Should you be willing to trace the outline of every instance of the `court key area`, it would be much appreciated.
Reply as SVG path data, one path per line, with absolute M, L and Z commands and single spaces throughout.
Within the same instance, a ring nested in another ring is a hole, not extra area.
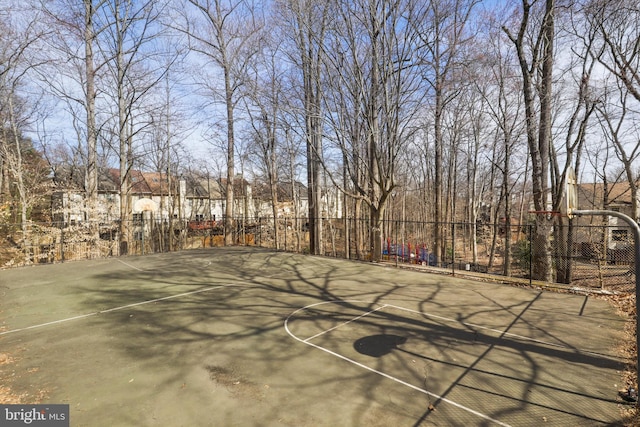
M 0 384 L 27 403 L 69 404 L 71 426 L 622 426 L 621 402 L 618 396 L 624 362 L 616 353 L 625 322 L 607 302 L 591 297 L 556 293 L 392 268 L 387 266 L 240 247 L 94 260 L 0 271 L 0 352 L 6 361 L 0 365 Z

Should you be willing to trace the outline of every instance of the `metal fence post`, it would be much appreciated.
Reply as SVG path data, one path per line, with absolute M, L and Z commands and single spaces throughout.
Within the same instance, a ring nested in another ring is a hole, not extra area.
M 640 265 L 640 227 L 636 221 L 630 217 L 619 212 L 602 210 L 574 210 L 570 213 L 577 216 L 589 215 L 610 216 L 618 218 L 624 221 L 629 225 L 633 232 L 634 236 L 635 255 L 634 259 L 635 281 L 636 307 L 636 349 L 637 357 L 636 364 L 637 372 L 640 373 L 640 334 L 638 328 L 640 325 L 640 317 L 638 317 L 638 313 L 640 313 L 640 277 L 638 274 L 638 268 Z M 636 400 L 636 406 L 640 406 L 640 401 Z
M 533 242 L 533 229 L 534 225 L 530 223 L 529 228 L 529 259 L 529 284 L 531 287 L 532 283 L 532 269 L 533 249 L 534 251 Z
M 455 223 L 451 223 L 451 227 L 452 231 L 451 230 L 452 242 L 452 249 L 451 247 L 452 255 L 452 275 L 455 276 L 455 245 L 456 241 L 455 228 Z
M 61 224 L 60 243 L 61 261 L 63 262 L 65 261 L 64 244 L 64 223 L 62 222 Z

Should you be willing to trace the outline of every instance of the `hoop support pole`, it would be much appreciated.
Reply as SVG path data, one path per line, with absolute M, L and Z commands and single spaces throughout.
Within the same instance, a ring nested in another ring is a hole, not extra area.
M 636 381 L 639 382 L 640 370 L 640 332 L 639 328 L 640 324 L 640 276 L 638 273 L 638 269 L 640 266 L 640 227 L 637 222 L 627 215 L 615 211 L 599 210 L 572 210 L 572 215 L 579 216 L 589 215 L 606 216 L 610 216 L 618 218 L 624 221 L 629 225 L 633 232 L 634 236 L 635 255 L 634 259 L 636 304 L 636 348 L 637 358 L 636 362 L 637 376 Z M 640 406 L 640 400 L 636 399 L 636 406 Z

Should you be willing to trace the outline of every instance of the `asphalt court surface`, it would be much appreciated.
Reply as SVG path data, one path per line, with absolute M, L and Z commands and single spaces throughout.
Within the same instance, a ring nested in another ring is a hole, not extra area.
M 577 295 L 557 294 L 327 258 L 277 253 L 248 248 L 218 248 L 177 253 L 79 262 L 0 271 L 0 352 L 10 356 L 10 363 L 0 365 L 0 380 L 16 393 L 48 403 L 69 403 L 72 426 L 280 426 L 451 426 L 616 425 L 622 420 L 617 395 L 624 363 L 615 354 L 625 323 L 605 301 Z

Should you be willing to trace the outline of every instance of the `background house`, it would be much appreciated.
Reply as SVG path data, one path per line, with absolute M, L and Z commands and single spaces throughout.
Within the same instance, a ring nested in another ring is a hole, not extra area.
M 296 181 L 292 184 L 291 182 L 279 182 L 276 189 L 278 201 L 276 207 L 278 217 L 306 217 L 308 214 L 308 195 L 307 188 L 301 183 Z M 261 217 L 273 217 L 273 209 L 271 201 L 271 191 L 269 185 L 264 182 L 258 182 L 254 184 L 254 190 L 257 214 Z
M 56 189 L 52 196 L 52 212 L 54 221 L 61 222 L 65 224 L 77 224 L 88 220 L 89 216 L 84 183 L 84 173 L 65 173 L 57 176 Z M 133 169 L 130 173 L 131 179 L 131 202 L 133 207 L 139 199 L 151 199 L 160 210 L 154 213 L 154 217 L 161 219 L 173 217 L 172 213 L 176 211 L 176 195 L 179 194 L 178 185 L 172 185 L 170 190 L 168 181 L 163 174 L 155 172 L 144 172 Z M 120 169 L 111 168 L 109 169 L 100 169 L 98 177 L 98 195 L 95 216 L 101 223 L 106 223 L 120 219 Z
M 607 250 L 628 250 L 632 243 L 633 237 L 632 231 L 626 222 L 616 217 L 608 216 L 584 216 L 575 218 L 576 224 L 582 226 L 577 237 L 577 243 L 605 243 Z M 577 189 L 578 197 L 578 207 L 582 210 L 606 210 L 619 212 L 633 218 L 632 197 L 630 186 L 628 182 L 617 182 L 615 183 L 591 183 L 579 184 Z M 598 225 L 591 233 L 588 225 Z M 602 228 L 603 222 L 606 227 Z M 638 221 L 637 217 L 633 219 Z
M 212 177 L 205 174 L 186 174 L 169 182 L 166 175 L 161 173 L 132 170 L 130 174 L 131 178 L 131 193 L 132 220 L 140 220 L 143 214 L 142 209 L 150 211 L 144 215 L 155 220 L 181 220 L 193 222 L 213 222 L 222 220 L 225 214 L 226 200 L 226 179 Z M 76 170 L 58 173 L 55 191 L 52 198 L 52 210 L 54 220 L 69 225 L 81 223 L 89 219 L 84 182 L 84 172 Z M 234 181 L 234 217 L 248 220 L 260 217 L 272 217 L 271 195 L 267 185 L 259 182 L 252 185 L 239 174 Z M 99 170 L 98 201 L 95 215 L 101 223 L 109 223 L 120 219 L 120 169 L 111 168 Z M 289 217 L 297 215 L 304 218 L 308 212 L 307 188 L 299 182 L 291 183 L 284 182 L 278 185 L 278 216 Z M 336 195 L 325 195 L 326 207 L 322 210 L 326 216 L 341 217 L 341 198 Z M 154 206 L 151 208 L 139 208 L 142 206 Z
M 180 194 L 183 195 L 184 217 L 189 220 L 194 221 L 214 221 L 222 219 L 225 209 L 225 196 L 218 180 L 213 178 L 208 175 L 194 175 L 186 175 L 180 182 Z

